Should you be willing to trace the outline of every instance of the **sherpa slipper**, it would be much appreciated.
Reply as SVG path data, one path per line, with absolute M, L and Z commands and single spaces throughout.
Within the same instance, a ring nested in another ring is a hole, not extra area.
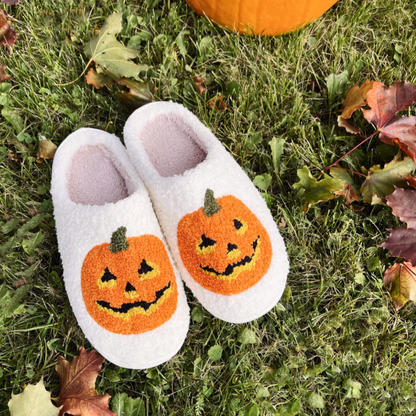
M 132 114 L 125 125 L 124 136 L 128 153 L 149 192 L 158 218 L 172 254 L 185 281 L 204 307 L 218 318 L 233 323 L 243 323 L 256 319 L 271 310 L 279 300 L 284 289 L 289 267 L 284 243 L 268 208 L 263 199 L 250 180 L 214 135 L 190 112 L 181 105 L 170 102 L 159 102 L 146 105 Z
M 117 137 L 100 130 L 83 128 L 73 133 L 59 146 L 54 158 L 51 189 L 59 248 L 63 264 L 65 287 L 76 318 L 86 337 L 105 358 L 121 367 L 139 369 L 150 368 L 165 362 L 175 355 L 182 345 L 188 331 L 189 321 L 189 310 L 181 281 L 166 248 L 163 235 L 153 210 L 147 191 L 129 160 L 124 147 Z

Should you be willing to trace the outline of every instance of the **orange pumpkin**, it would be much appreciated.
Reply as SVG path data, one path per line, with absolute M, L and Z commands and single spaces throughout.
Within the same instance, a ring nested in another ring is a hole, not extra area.
M 191 276 L 203 287 L 218 294 L 229 295 L 240 293 L 255 285 L 265 274 L 270 266 L 272 254 L 271 242 L 267 232 L 255 215 L 238 199 L 230 195 L 215 199 L 211 190 L 207 190 L 204 203 L 204 207 L 184 216 L 179 222 L 177 231 L 178 245 L 182 261 Z
M 250 33 L 266 35 L 277 35 L 291 31 L 308 23 L 318 18 L 333 5 L 338 1 L 336 0 L 299 0 L 295 2 L 287 0 L 187 0 L 188 4 L 200 15 L 206 14 L 212 20 L 230 29 L 242 33 Z
M 89 252 L 84 260 L 81 272 L 81 283 L 83 299 L 85 303 L 87 311 L 98 324 L 111 332 L 121 334 L 137 334 L 152 330 L 167 322 L 176 310 L 178 298 L 178 291 L 172 266 L 163 243 L 159 238 L 153 235 L 143 235 L 139 237 L 125 238 L 126 228 L 121 226 L 112 236 L 110 244 L 106 243 L 93 247 Z

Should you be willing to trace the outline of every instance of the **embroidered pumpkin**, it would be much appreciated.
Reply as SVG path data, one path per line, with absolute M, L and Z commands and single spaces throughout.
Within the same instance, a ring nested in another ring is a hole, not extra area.
M 177 233 L 178 243 L 181 258 L 190 275 L 203 287 L 218 294 L 229 295 L 240 293 L 255 285 L 265 274 L 270 266 L 272 254 L 271 242 L 267 232 L 255 215 L 238 199 L 230 195 L 215 199 L 212 190 L 207 190 L 203 207 L 192 213 L 186 215 L 179 221 Z
M 277 35 L 291 31 L 301 26 L 318 18 L 333 5 L 338 1 L 336 0 L 297 0 L 296 2 L 284 0 L 187 0 L 188 4 L 200 15 L 206 14 L 212 20 L 232 30 L 242 33 L 252 33 L 266 35 Z
M 81 283 L 83 299 L 88 312 L 95 321 L 110 332 L 122 334 L 137 334 L 155 329 L 169 320 L 177 308 L 178 292 L 174 272 L 164 245 L 160 239 L 153 235 L 125 238 L 126 228 L 121 226 L 112 236 L 110 244 L 106 243 L 93 247 L 85 258 L 81 272 Z

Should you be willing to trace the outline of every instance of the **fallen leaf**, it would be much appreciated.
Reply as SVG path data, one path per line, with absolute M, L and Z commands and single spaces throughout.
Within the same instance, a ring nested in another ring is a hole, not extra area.
M 342 116 L 338 116 L 338 126 L 341 127 L 345 128 L 347 131 L 348 132 L 352 134 L 360 134 L 360 129 L 352 124 L 346 119 L 345 120 Z
M 205 79 L 199 76 L 193 76 L 192 78 L 198 93 L 198 94 L 202 96 L 207 90 L 207 89 L 205 86 Z
M 8 149 L 8 159 L 12 161 L 17 163 L 20 162 L 20 158 L 17 152 L 11 151 L 13 150 Z
M 79 356 L 74 357 L 71 363 L 67 361 L 59 355 L 56 370 L 59 376 L 61 383 L 61 389 L 58 404 L 63 406 L 60 412 L 60 416 L 62 416 L 66 413 L 76 416 L 118 416 L 113 411 L 109 410 L 108 401 L 111 396 L 107 394 L 99 396 L 96 392 L 95 387 L 95 381 L 104 359 L 98 352 L 94 351 L 88 352 L 81 346 Z
M 366 104 L 366 100 L 367 94 L 373 87 L 374 81 L 370 80 L 366 80 L 360 87 L 356 84 L 349 90 L 346 96 L 345 100 L 341 101 L 344 107 L 341 116 L 344 119 L 349 119 L 353 113 L 355 111 L 359 109 Z
M 310 206 L 319 202 L 330 200 L 336 197 L 335 193 L 344 189 L 344 180 L 336 179 L 324 174 L 324 179 L 318 181 L 314 178 L 312 176 L 308 168 L 305 167 L 298 170 L 297 174 L 300 179 L 301 180 L 293 185 L 294 188 L 303 190 L 305 199 L 303 206 L 304 212 L 307 212 Z
M 141 398 L 137 398 L 135 399 L 128 397 L 126 393 L 118 394 L 112 399 L 112 410 L 119 416 L 145 416 L 145 404 Z
M 98 89 L 102 87 L 106 86 L 110 88 L 114 85 L 114 82 L 110 75 L 109 77 L 108 72 L 102 71 L 99 72 L 93 68 L 91 68 L 87 74 L 86 76 L 86 80 L 87 84 L 91 85 Z
M 23 393 L 15 395 L 12 392 L 12 397 L 8 404 L 11 416 L 58 416 L 60 409 L 54 406 L 51 401 L 51 393 L 46 390 L 44 386 L 43 379 L 42 379 L 35 385 L 29 385 L 24 389 Z
M 2 4 L 14 5 L 19 4 L 19 0 L 2 0 L 1 3 Z
M 383 198 L 394 192 L 394 186 L 406 186 L 406 181 L 402 178 L 409 175 L 412 171 L 416 169 L 416 165 L 411 158 L 407 157 L 401 160 L 400 150 L 399 152 L 392 161 L 388 163 L 382 169 L 379 164 L 372 167 L 368 170 L 368 176 L 361 186 L 360 192 L 362 193 L 363 199 L 365 202 L 374 204 L 373 196 L 377 196 L 379 198 Z
M 416 188 L 416 175 L 412 174 L 411 174 L 408 176 L 403 178 L 408 184 L 414 188 Z
M 389 229 L 390 233 L 389 236 L 385 242 L 378 246 L 385 248 L 390 251 L 393 256 L 403 258 L 411 263 L 416 265 L 416 229 L 408 228 L 410 229 L 400 228 L 395 229 Z
M 338 166 L 335 166 L 330 169 L 330 173 L 333 178 L 339 179 L 344 181 L 344 188 L 340 191 L 335 192 L 335 195 L 344 196 L 347 206 L 351 207 L 351 203 L 354 199 L 354 201 L 359 201 L 360 199 L 358 196 L 359 191 L 357 186 L 351 177 L 346 170 Z
M 396 115 L 397 111 L 407 110 L 416 100 L 416 85 L 405 82 L 395 82 L 388 88 L 384 86 L 381 82 L 375 82 L 372 89 L 367 93 L 367 102 L 371 109 L 362 111 L 367 120 L 377 127 L 380 140 L 390 145 L 397 144 L 402 150 L 416 161 L 416 117 L 412 116 L 405 116 L 401 117 Z
M 395 303 L 396 310 L 398 310 L 406 304 L 410 300 L 416 303 L 416 267 L 413 267 L 411 263 L 406 262 L 402 264 L 396 263 L 385 271 L 383 281 L 386 286 L 390 286 L 390 294 Z
M 3 82 L 11 80 L 13 78 L 10 75 L 5 73 L 5 70 L 7 67 L 8 66 L 0 65 L 0 83 Z
M 394 215 L 407 224 L 408 228 L 416 228 L 416 190 L 407 190 L 400 188 L 396 188 L 394 192 L 387 196 L 387 205 L 392 208 L 393 215 Z
M 214 97 L 207 103 L 206 107 L 210 109 L 214 109 L 214 108 L 219 111 L 224 111 L 227 109 L 226 104 L 223 100 L 222 96 L 218 95 L 219 96 Z
M 39 148 L 38 150 L 36 162 L 41 163 L 45 159 L 53 159 L 54 155 L 56 151 L 57 147 L 52 141 L 47 139 L 43 136 L 39 136 Z
M 17 38 L 17 35 L 15 31 L 10 25 L 7 12 L 4 9 L 0 10 L 0 44 L 2 44 L 11 52 L 12 49 Z
M 148 69 L 148 65 L 137 65 L 130 60 L 139 57 L 139 51 L 127 47 L 117 40 L 115 36 L 122 31 L 122 15 L 114 13 L 107 18 L 104 25 L 101 29 L 99 35 L 86 44 L 84 48 L 85 55 L 116 79 L 125 77 L 130 78 L 139 79 L 139 73 Z
M 155 91 L 155 87 L 152 83 L 148 82 L 140 82 L 136 81 L 126 78 L 121 78 L 117 83 L 128 88 L 128 91 L 117 91 L 115 94 L 116 98 L 120 100 L 131 112 L 138 108 L 153 101 L 153 95 Z

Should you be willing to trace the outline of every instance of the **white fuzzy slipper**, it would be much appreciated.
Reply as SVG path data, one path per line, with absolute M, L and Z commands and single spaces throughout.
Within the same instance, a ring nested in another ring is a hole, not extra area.
M 59 147 L 54 158 L 51 189 L 59 248 L 64 270 L 65 287 L 76 318 L 85 335 L 94 347 L 108 360 L 122 367 L 140 369 L 153 367 L 166 361 L 176 354 L 184 342 L 189 327 L 189 310 L 181 281 L 166 249 L 163 236 L 145 187 L 138 176 L 118 138 L 103 131 L 92 129 L 80 129 L 67 137 Z
M 128 153 L 146 186 L 173 257 L 177 264 L 184 280 L 205 308 L 218 318 L 233 323 L 242 323 L 256 319 L 271 310 L 279 300 L 284 289 L 289 267 L 284 243 L 268 208 L 263 199 L 251 181 L 218 140 L 195 116 L 181 105 L 170 102 L 159 102 L 146 105 L 132 114 L 125 125 L 124 136 Z

